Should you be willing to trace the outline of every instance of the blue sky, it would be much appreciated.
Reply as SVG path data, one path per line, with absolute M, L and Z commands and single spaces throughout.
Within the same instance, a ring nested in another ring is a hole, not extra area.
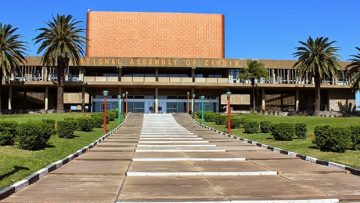
M 18 31 L 28 43 L 29 50 L 27 55 L 36 55 L 37 46 L 34 45 L 32 40 L 37 34 L 36 28 L 45 26 L 45 22 L 58 13 L 63 14 L 70 14 L 79 20 L 83 21 L 82 25 L 85 29 L 86 12 L 88 9 L 102 11 L 141 11 L 174 12 L 213 13 L 220 13 L 225 15 L 225 26 L 226 36 L 225 53 L 227 58 L 279 59 L 293 59 L 292 54 L 299 40 L 304 41 L 309 36 L 325 36 L 337 41 L 337 45 L 340 49 L 339 54 L 342 60 L 348 60 L 351 54 L 356 54 L 354 46 L 360 46 L 360 0 L 254 0 L 128 0 L 34 0 L 30 1 L 24 0 L 1 0 L 0 22 L 12 24 L 20 29 Z

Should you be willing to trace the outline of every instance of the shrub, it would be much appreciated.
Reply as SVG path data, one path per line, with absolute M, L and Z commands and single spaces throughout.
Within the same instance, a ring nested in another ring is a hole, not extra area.
M 271 121 L 261 121 L 260 124 L 260 129 L 262 133 L 269 133 L 271 130 L 272 126 Z
M 244 132 L 250 134 L 258 133 L 259 129 L 259 123 L 255 121 L 248 121 L 244 123 Z
M 277 124 L 274 124 L 271 131 L 273 136 L 275 140 L 284 141 L 291 141 L 295 135 L 295 125 L 291 123 L 281 123 Z
M 50 134 L 51 135 L 55 134 L 56 132 L 56 126 L 55 128 L 56 121 L 52 119 L 43 119 L 42 122 L 44 125 L 44 126 L 46 129 Z
M 61 138 L 72 138 L 74 136 L 73 133 L 75 130 L 74 131 L 73 121 L 70 119 L 65 119 L 67 120 L 59 121 L 57 123 L 57 128 L 58 136 Z
M 81 131 L 90 132 L 94 127 L 95 123 L 93 119 L 89 117 L 82 117 L 84 118 L 79 118 L 78 121 L 79 130 Z
M 78 130 L 79 126 L 78 125 L 78 121 L 73 118 L 66 118 L 63 120 L 69 121 L 70 124 L 67 126 L 70 127 L 72 131 Z
M 201 112 L 197 112 L 195 113 L 197 118 L 201 118 L 202 117 L 202 113 Z
M 37 122 L 31 121 L 30 121 L 26 123 L 19 124 L 17 128 L 16 127 L 17 134 L 19 138 L 19 146 L 21 149 L 32 150 L 41 149 L 45 147 L 47 143 L 47 142 L 50 138 L 51 134 L 51 132 L 47 131 L 47 128 L 45 123 L 36 121 Z
M 314 130 L 315 138 L 313 142 L 321 151 L 343 152 L 345 152 L 347 148 L 351 145 L 351 130 L 348 128 L 344 128 L 325 126 L 316 126 Z
M 103 116 L 99 115 L 93 115 L 95 116 L 91 116 L 91 117 L 93 121 L 93 126 L 96 128 L 101 128 L 103 123 Z
M 352 143 L 352 147 L 356 150 L 360 150 L 360 126 L 352 126 L 350 127 L 351 133 Z
M 111 111 L 107 112 L 107 119 L 110 121 L 114 121 L 116 119 L 117 115 L 116 111 Z
M 295 133 L 296 137 L 300 139 L 304 139 L 306 138 L 307 128 L 305 123 L 295 123 Z
M 225 125 L 223 124 L 227 123 L 227 116 L 223 115 L 220 115 L 216 117 L 215 120 L 214 119 L 216 125 Z
M 216 117 L 220 115 L 214 112 L 205 112 L 204 114 L 204 118 L 206 122 L 214 122 Z
M 6 145 L 10 145 L 14 144 L 14 139 L 16 135 L 16 128 L 18 124 L 14 121 L 0 121 L 0 144 L 1 146 Z

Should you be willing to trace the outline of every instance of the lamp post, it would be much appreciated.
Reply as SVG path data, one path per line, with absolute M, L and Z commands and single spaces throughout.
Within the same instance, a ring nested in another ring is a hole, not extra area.
M 202 124 L 204 124 L 204 102 L 205 96 L 201 96 L 202 104 Z
M 128 113 L 128 93 L 126 90 L 125 95 L 126 99 L 125 97 L 126 103 L 126 116 Z
M 227 121 L 228 119 L 228 134 L 232 133 L 231 132 L 231 116 L 230 101 L 231 93 L 229 90 L 227 93 L 227 105 L 228 117 Z
M 118 116 L 117 117 L 118 125 L 120 125 L 121 117 L 121 95 L 118 95 Z
M 122 99 L 123 107 L 121 108 L 124 108 L 125 106 L 125 93 L 122 93 Z M 122 109 L 122 110 L 123 110 L 124 109 Z M 125 113 L 125 115 L 126 115 L 126 114 Z
M 103 130 L 105 134 L 107 131 L 107 101 L 108 91 L 106 90 L 103 91 L 104 101 L 104 123 L 103 125 L 104 127 Z
M 197 95 L 193 93 L 192 96 L 192 111 L 193 117 L 195 120 L 195 101 L 194 101 L 196 96 Z
M 189 114 L 190 108 L 190 92 L 187 92 L 187 114 Z

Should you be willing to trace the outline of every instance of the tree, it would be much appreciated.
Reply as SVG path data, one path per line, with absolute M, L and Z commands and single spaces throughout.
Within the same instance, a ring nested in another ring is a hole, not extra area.
M 15 33 L 17 30 L 17 28 L 13 28 L 11 24 L 4 24 L 0 23 L 0 114 L 1 112 L 1 98 L 2 92 L 1 94 L 2 80 L 3 76 L 8 76 L 12 73 L 15 72 L 20 65 L 26 62 L 25 56 L 26 46 L 25 42 L 18 40 L 21 36 Z
M 350 76 L 351 80 L 351 84 L 353 85 L 353 89 L 355 90 L 359 90 L 360 84 L 360 53 L 356 54 L 358 55 L 350 55 L 355 58 L 351 59 L 351 63 L 350 64 L 346 66 L 346 71 L 348 76 Z M 358 47 L 355 48 L 360 52 L 360 48 Z
M 249 80 L 251 81 L 252 91 L 253 111 L 255 111 L 255 82 L 261 78 L 263 77 L 267 77 L 268 73 L 267 69 L 266 69 L 264 64 L 256 60 L 248 60 L 247 63 L 247 68 L 243 69 L 239 76 L 239 79 L 242 80 Z
M 340 69 L 339 60 L 339 55 L 337 54 L 338 48 L 334 46 L 335 41 L 329 41 L 329 39 L 325 37 L 319 37 L 314 40 L 310 37 L 309 37 L 306 42 L 298 41 L 302 46 L 296 47 L 296 51 L 293 55 L 297 57 L 297 61 L 294 65 L 300 77 L 305 78 L 306 76 L 309 78 L 314 78 L 315 82 L 315 100 L 314 115 L 318 116 L 320 113 L 320 96 L 321 80 L 326 77 L 331 78 L 336 78 L 337 74 Z
M 70 15 L 58 15 L 52 18 L 52 21 L 47 22 L 47 27 L 38 29 L 40 32 L 40 34 L 34 38 L 36 44 L 41 43 L 37 53 L 43 52 L 42 61 L 44 66 L 57 66 L 57 112 L 64 112 L 63 94 L 64 92 L 64 71 L 66 67 L 68 67 L 70 62 L 74 65 L 79 65 L 81 56 L 84 56 L 84 50 L 83 48 L 86 42 L 86 38 L 80 34 L 84 33 L 84 29 L 79 28 L 78 25 L 81 21 L 77 21 Z

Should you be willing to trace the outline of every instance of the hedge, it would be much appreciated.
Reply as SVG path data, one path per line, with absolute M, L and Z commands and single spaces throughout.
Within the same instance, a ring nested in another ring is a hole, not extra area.
M 216 125 L 225 125 L 223 124 L 227 123 L 227 116 L 223 115 L 220 115 L 216 117 L 215 120 L 214 119 Z
M 314 130 L 315 138 L 313 142 L 321 151 L 325 151 L 340 152 L 342 153 L 346 151 L 347 148 L 351 146 L 352 142 L 351 141 L 351 132 L 350 128 L 344 128 L 325 126 L 316 126 Z
M 250 134 L 258 133 L 259 131 L 259 123 L 255 121 L 248 121 L 243 124 L 244 126 L 244 132 Z
M 260 124 L 260 131 L 263 133 L 269 133 L 271 131 L 272 127 L 271 121 L 261 121 Z
M 96 114 L 97 115 L 92 115 L 91 118 L 93 119 L 93 123 L 95 128 L 101 128 L 103 124 L 103 116 Z
M 79 118 L 78 121 L 78 126 L 80 131 L 90 132 L 95 126 L 95 122 L 96 122 L 93 118 L 89 117 L 82 117 L 84 118 Z
M 41 149 L 45 147 L 47 143 L 51 136 L 51 132 L 50 132 L 46 129 L 48 129 L 47 125 L 43 122 L 34 121 L 29 122 L 31 121 L 25 123 L 19 124 L 17 128 L 16 129 L 19 140 L 19 146 L 21 149 L 32 150 Z
M 214 112 L 205 112 L 204 115 L 204 120 L 207 122 L 214 122 L 216 118 L 217 117 L 220 115 Z
M 360 126 L 351 126 L 350 128 L 351 132 L 352 144 L 353 149 L 358 150 L 360 150 Z
M 72 120 L 70 119 L 66 119 L 62 121 L 58 121 L 57 126 L 57 132 L 59 137 L 62 138 L 72 138 L 74 137 L 73 133 L 75 130 L 73 125 L 74 125 Z
M 70 127 L 72 131 L 74 131 L 78 130 L 79 126 L 78 124 L 78 120 L 76 120 L 73 118 L 65 118 L 64 120 L 68 121 L 69 122 L 68 127 Z
M 14 139 L 16 136 L 16 128 L 18 125 L 19 124 L 15 121 L 0 121 L 0 144 L 1 146 L 6 145 L 13 145 L 14 143 Z
M 290 141 L 294 138 L 296 134 L 295 129 L 295 125 L 291 123 L 278 123 L 280 124 L 275 124 L 273 125 L 271 133 L 275 140 L 282 141 Z
M 44 125 L 51 135 L 52 135 L 56 133 L 56 121 L 52 119 L 42 119 L 42 123 L 44 123 Z
M 305 123 L 295 123 L 295 134 L 297 138 L 301 139 L 305 139 L 306 137 L 307 128 Z

